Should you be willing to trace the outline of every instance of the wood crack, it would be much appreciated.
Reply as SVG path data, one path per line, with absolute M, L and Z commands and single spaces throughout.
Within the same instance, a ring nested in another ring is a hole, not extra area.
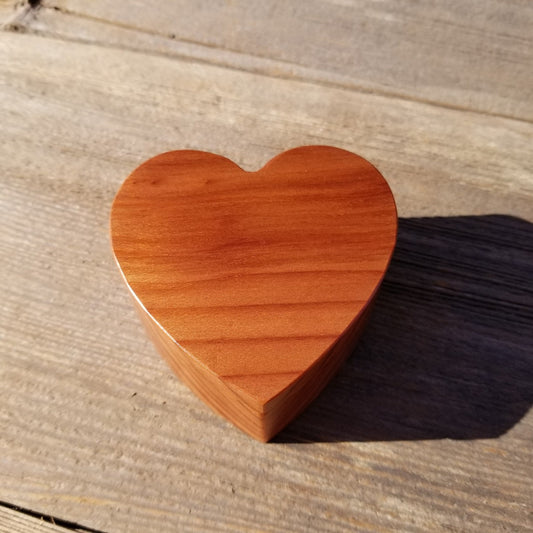
M 293 62 L 258 54 L 249 54 L 227 47 L 218 46 L 213 44 L 180 37 L 174 33 L 165 33 L 76 12 L 59 6 L 44 4 L 39 0 L 34 0 L 35 8 L 29 5 L 12 21 L 3 25 L 2 30 L 33 34 L 49 38 L 84 44 L 97 45 L 106 48 L 131 51 L 157 57 L 172 58 L 190 62 L 225 68 L 239 72 L 249 73 L 265 77 L 313 84 L 324 87 L 345 90 L 445 109 L 455 111 L 473 113 L 477 115 L 505 119 L 527 124 L 533 124 L 533 120 L 504 113 L 472 108 L 458 104 L 377 87 L 364 86 L 347 79 L 337 79 L 343 77 L 330 72 L 324 72 Z M 188 51 L 176 50 L 161 52 L 122 44 L 106 43 L 98 39 L 92 40 L 72 36 L 52 34 L 32 27 L 31 22 L 36 20 L 38 11 L 52 10 L 68 16 L 149 36 L 157 37 L 179 45 L 189 46 Z M 243 58 L 245 62 L 255 59 L 262 63 L 256 67 L 239 65 Z M 217 52 L 225 54 L 224 59 L 212 55 Z M 32 14 L 33 19 L 27 19 L 28 14 Z M 275 75 L 268 72 L 273 71 Z M 189 50 L 194 47 L 194 51 Z
M 105 532 L 79 524 L 79 523 L 59 518 L 51 515 L 45 514 L 22 507 L 21 506 L 0 500 L 0 506 L 37 519 L 71 531 L 76 531 L 82 533 L 105 533 Z

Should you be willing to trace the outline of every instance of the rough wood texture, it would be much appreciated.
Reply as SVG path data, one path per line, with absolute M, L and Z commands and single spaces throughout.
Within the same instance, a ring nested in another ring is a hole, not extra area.
M 317 83 L 253 74 L 263 66 L 253 55 L 241 71 L 199 63 L 193 57 L 156 57 L 153 48 L 131 39 L 139 52 L 110 48 L 88 20 L 72 17 L 76 35 L 99 44 L 70 43 L 30 26 L 54 12 L 42 8 L 26 16 L 20 30 L 43 32 L 40 36 L 0 32 L 0 268 L 2 283 L 0 318 L 0 500 L 107 532 L 244 531 L 387 531 L 524 532 L 532 530 L 532 317 L 533 127 L 528 121 L 479 114 L 467 97 L 458 100 L 466 111 Z M 398 244 L 365 335 L 336 378 L 307 410 L 267 445 L 255 442 L 218 417 L 180 383 L 152 349 L 124 291 L 109 248 L 108 225 L 110 204 L 125 175 L 153 154 L 178 148 L 202 149 L 226 155 L 248 170 L 255 170 L 283 149 L 304 144 L 331 144 L 359 153 L 377 165 L 392 186 L 400 214 Z M 522 90 L 500 73 L 531 61 L 532 46 L 515 57 L 498 45 L 480 80 L 479 97 L 491 109 L 501 109 L 491 87 L 508 84 L 530 110 L 533 70 L 524 67 Z M 458 79 L 477 68 L 478 55 L 459 46 L 463 32 L 494 36 L 494 25 L 505 24 L 506 17 L 463 17 L 450 27 L 448 51 L 456 49 L 466 66 L 448 71 Z M 396 56 L 403 66 L 423 79 L 430 67 L 415 53 Z M 340 61 L 364 64 L 370 51 L 355 57 L 349 47 Z M 506 3 L 527 22 L 530 3 Z M 418 18 L 432 19 L 441 2 L 421 7 Z M 447 91 L 422 87 L 435 101 Z M 369 34 L 382 23 L 378 17 L 367 20 Z M 301 31 L 300 38 L 311 46 L 314 36 Z M 221 65 L 225 51 L 211 51 Z M 149 15 L 137 13 L 138 26 Z M 104 14 L 97 28 L 106 26 Z
M 51 523 L 27 515 L 14 510 L 0 507 L 0 533 L 66 533 L 73 530 L 59 527 Z
M 389 187 L 377 170 L 364 159 L 344 150 L 325 146 L 306 146 L 279 154 L 258 172 L 246 172 L 224 157 L 199 151 L 171 151 L 148 160 L 129 176 L 116 196 L 111 213 L 111 234 L 116 260 L 152 338 L 178 375 L 210 406 L 247 433 L 262 441 L 269 441 L 314 399 L 353 349 L 389 263 L 396 238 L 397 220 L 395 203 Z
M 66 533 L 75 531 L 81 533 L 103 533 L 94 529 L 82 526 L 76 523 L 59 519 L 55 519 L 51 516 L 43 515 L 38 512 L 28 510 L 13 506 L 5 506 L 3 502 L 0 502 L 0 533 Z
M 533 66 L 530 51 L 533 47 L 533 5 L 527 0 L 489 0 L 429 2 L 424 9 L 414 2 L 391 0 L 380 1 L 364 0 L 347 1 L 317 0 L 278 2 L 247 0 L 192 2 L 184 0 L 154 4 L 146 0 L 138 1 L 131 7 L 104 0 L 45 0 L 38 16 L 26 17 L 18 22 L 21 28 L 76 40 L 143 50 L 180 57 L 192 57 L 199 60 L 291 79 L 306 79 L 321 83 L 493 114 L 533 121 L 531 73 Z

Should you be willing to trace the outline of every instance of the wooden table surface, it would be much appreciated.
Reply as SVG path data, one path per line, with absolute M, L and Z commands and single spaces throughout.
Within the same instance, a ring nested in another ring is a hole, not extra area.
M 176 532 L 187 531 L 335 532 L 340 531 L 476 532 L 533 531 L 533 123 L 533 4 L 527 0 L 431 1 L 424 3 L 370 0 L 121 2 L 66 0 L 24 2 L 0 0 L 0 241 L 2 292 L 0 314 L 0 531 Z M 114 194 L 127 175 L 146 158 L 171 149 L 202 149 L 227 156 L 248 170 L 257 169 L 280 151 L 304 144 L 329 144 L 353 151 L 372 161 L 386 177 L 395 195 L 400 216 L 398 245 L 372 318 L 358 348 L 317 401 L 270 444 L 256 442 L 214 414 L 177 380 L 147 339 L 114 264 L 109 243 L 109 211 Z

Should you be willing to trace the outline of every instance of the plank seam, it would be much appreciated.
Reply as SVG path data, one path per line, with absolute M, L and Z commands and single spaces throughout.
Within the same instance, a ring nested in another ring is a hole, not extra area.
M 68 530 L 81 532 L 84 533 L 105 533 L 104 531 L 91 528 L 69 520 L 61 519 L 51 515 L 38 512 L 13 504 L 0 500 L 0 506 L 34 518 L 39 519 L 56 526 L 64 528 Z
M 80 14 L 62 7 L 50 5 L 39 4 L 36 8 L 26 7 L 24 13 L 19 15 L 16 20 L 3 25 L 1 29 L 5 31 L 25 33 L 57 40 L 82 44 L 88 44 L 100 47 L 127 51 L 169 59 L 178 59 L 183 61 L 230 69 L 234 71 L 254 74 L 270 78 L 315 84 L 322 87 L 346 90 L 435 107 L 454 111 L 474 113 L 478 115 L 515 121 L 519 123 L 533 124 L 533 120 L 507 114 L 487 111 L 431 99 L 418 97 L 399 92 L 367 87 L 348 81 L 334 80 L 328 79 L 311 69 L 295 63 L 269 58 L 264 56 L 247 54 L 227 48 L 222 48 L 191 40 L 178 38 L 173 34 L 165 34 L 107 20 L 92 16 Z M 217 61 L 197 55 L 188 55 L 183 52 L 177 51 L 171 54 L 152 50 L 144 50 L 134 47 L 107 43 L 57 35 L 36 29 L 24 23 L 28 13 L 32 13 L 36 20 L 38 12 L 45 9 L 56 11 L 65 15 L 70 16 L 165 39 L 175 43 L 193 46 L 201 50 L 207 50 L 216 49 L 231 55 L 246 58 L 255 58 L 276 67 L 276 75 L 269 74 L 264 67 L 256 68 L 247 68 L 228 61 Z M 293 71 L 287 72 L 288 66 Z

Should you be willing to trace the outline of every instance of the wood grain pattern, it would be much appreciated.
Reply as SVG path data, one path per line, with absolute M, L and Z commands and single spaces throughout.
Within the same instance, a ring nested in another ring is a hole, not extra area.
M 93 529 L 84 527 L 78 524 L 57 519 L 57 521 L 53 517 L 41 515 L 40 513 L 18 508 L 7 507 L 0 502 L 0 533 L 66 533 L 74 531 L 81 533 L 103 533 Z
M 254 59 L 236 69 L 215 67 L 179 51 L 164 58 L 165 44 L 125 32 L 118 43 L 116 26 L 105 23 L 105 12 L 93 23 L 64 15 L 60 27 L 21 27 L 37 35 L 0 31 L 0 272 L 3 280 L 0 313 L 0 500 L 107 532 L 244 531 L 286 532 L 401 531 L 424 533 L 530 532 L 533 470 L 532 347 L 533 297 L 531 290 L 533 199 L 532 124 L 478 113 L 474 99 L 461 99 L 465 112 L 331 85 L 327 70 L 317 83 L 278 78 L 274 66 L 260 76 Z M 244 168 L 254 171 L 283 149 L 304 144 L 331 144 L 362 154 L 380 168 L 394 191 L 400 216 L 398 244 L 368 326 L 354 354 L 315 402 L 268 445 L 254 441 L 214 414 L 172 375 L 143 333 L 114 264 L 109 244 L 109 207 L 123 178 L 150 155 L 179 146 L 225 154 Z M 533 71 L 524 67 L 522 88 L 500 74 L 531 60 L 532 46 L 519 57 L 509 54 L 501 39 L 485 62 L 487 77 L 480 76 L 479 101 L 496 110 L 492 87 L 508 85 L 527 102 Z M 462 17 L 450 26 L 448 53 L 456 48 L 464 66 L 451 62 L 447 75 L 458 78 L 476 69 L 477 51 L 460 45 L 464 31 L 497 42 L 485 17 Z M 403 55 L 403 67 L 423 80 L 429 74 L 424 54 Z M 529 2 L 484 3 L 488 14 L 495 5 L 519 10 L 527 23 Z M 211 63 L 226 64 L 227 33 L 221 49 L 210 48 Z M 417 21 L 434 17 L 432 3 L 417 4 Z M 423 88 L 431 101 L 438 101 L 447 91 L 430 83 Z M 515 40 L 506 15 L 490 19 Z M 381 31 L 383 19 L 368 17 L 367 32 Z M 53 10 L 39 9 L 34 22 L 52 20 Z M 301 33 L 302 47 L 312 51 L 314 35 Z M 350 63 L 352 50 L 339 48 L 339 62 Z M 112 3 L 133 14 L 137 3 Z M 360 58 L 364 63 L 371 51 L 362 47 Z M 149 16 L 137 11 L 138 27 Z
M 266 442 L 282 429 L 322 390 L 353 348 L 388 265 L 396 237 L 396 208 L 390 189 L 378 171 L 364 159 L 346 151 L 326 146 L 311 146 L 292 149 L 277 156 L 257 172 L 245 172 L 226 158 L 199 151 L 174 151 L 154 157 L 135 170 L 123 184 L 114 201 L 111 216 L 111 234 L 116 260 L 154 342 L 181 378 L 214 409 L 255 438 Z
M 137 1 L 134 8 L 103 0 L 45 0 L 36 14 L 19 22 L 21 29 L 62 38 L 142 50 L 181 58 L 188 57 L 197 60 L 289 79 L 304 79 L 319 83 L 452 107 L 533 121 L 532 63 L 531 59 L 533 7 L 527 0 L 476 0 L 466 3 L 459 0 L 425 2 L 423 7 L 411 2 L 359 0 L 353 1 L 309 0 L 305 2 L 268 2 L 243 0 L 196 2 L 185 1 L 152 3 L 145 0 Z
M 69 531 L 73 531 L 41 520 L 16 511 L 17 510 L 10 509 L 0 506 L 0 533 L 66 533 Z

